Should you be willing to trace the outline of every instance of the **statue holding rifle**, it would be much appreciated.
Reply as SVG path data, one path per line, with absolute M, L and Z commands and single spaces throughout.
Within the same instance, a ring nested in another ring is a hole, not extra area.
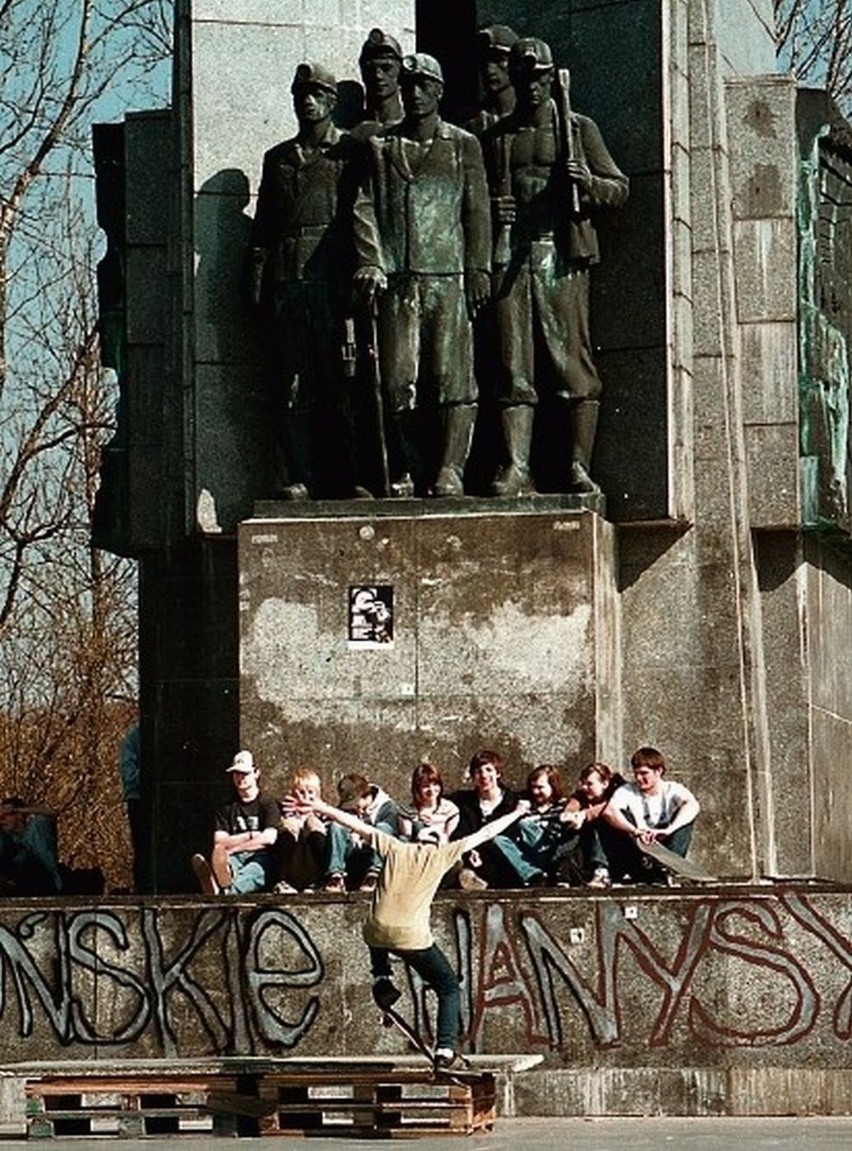
M 473 135 L 442 120 L 439 111 L 444 79 L 439 62 L 425 53 L 405 56 L 400 73 L 404 120 L 366 140 L 365 174 L 354 208 L 355 290 L 362 302 L 376 309 L 378 364 L 385 407 L 390 494 L 400 498 L 424 493 L 439 497 L 463 496 L 465 472 L 477 410 L 477 390 L 473 372 L 472 318 L 489 297 L 490 229 L 488 193 L 480 145 Z M 423 424 L 437 424 L 434 436 L 424 435 Z
M 595 122 L 570 110 L 566 72 L 556 73 L 549 45 L 537 38 L 521 38 L 511 47 L 509 65 L 517 103 L 513 112 L 494 123 L 482 136 L 495 228 L 501 250 L 494 253 L 495 298 L 493 302 L 499 353 L 497 393 L 507 458 L 490 488 L 494 496 L 520 496 L 534 491 L 530 459 L 535 411 L 541 400 L 550 401 L 567 424 L 565 469 L 568 490 L 589 496 L 600 492 L 589 471 L 596 430 L 601 383 L 592 358 L 589 325 L 589 268 L 600 259 L 593 215 L 598 208 L 621 206 L 628 196 L 629 182 L 611 157 Z

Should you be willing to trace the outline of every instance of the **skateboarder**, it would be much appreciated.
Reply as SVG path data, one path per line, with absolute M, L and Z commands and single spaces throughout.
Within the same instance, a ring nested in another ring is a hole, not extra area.
M 628 875 L 635 881 L 666 883 L 665 871 L 641 851 L 642 846 L 660 842 L 678 856 L 685 857 L 691 842 L 694 822 L 700 810 L 699 802 L 692 792 L 682 783 L 665 779 L 666 766 L 664 758 L 656 748 L 646 746 L 638 749 L 631 758 L 634 780 L 618 787 L 601 817 L 621 835 L 614 837 L 607 847 L 615 849 L 609 863 L 613 880 L 619 880 Z
M 463 839 L 441 843 L 421 838 L 416 844 L 398 840 L 353 815 L 317 798 L 307 802 L 288 795 L 283 802 L 284 811 L 313 811 L 357 833 L 374 848 L 384 861 L 369 913 L 363 927 L 363 937 L 370 949 L 374 1000 L 381 1009 L 391 1008 L 402 994 L 392 983 L 390 960 L 392 954 L 399 955 L 438 996 L 436 1041 L 433 1058 L 436 1071 L 454 1071 L 463 1068 L 466 1062 L 456 1050 L 459 1025 L 459 982 L 457 974 L 433 938 L 430 922 L 431 903 L 445 872 L 459 861 L 463 855 L 497 835 L 528 811 L 528 805 L 522 802 L 510 812 Z

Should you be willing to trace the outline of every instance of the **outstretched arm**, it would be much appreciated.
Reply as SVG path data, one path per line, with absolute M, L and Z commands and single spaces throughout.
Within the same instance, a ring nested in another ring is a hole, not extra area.
M 307 800 L 300 799 L 291 795 L 287 795 L 282 802 L 282 808 L 285 814 L 295 813 L 304 816 L 313 812 L 332 820 L 368 840 L 376 830 L 374 826 L 343 810 L 318 798 Z
M 519 800 L 515 808 L 510 812 L 486 824 L 482 828 L 461 840 L 464 852 L 470 851 L 499 835 L 518 819 L 529 813 L 530 807 L 529 802 L 525 800 Z

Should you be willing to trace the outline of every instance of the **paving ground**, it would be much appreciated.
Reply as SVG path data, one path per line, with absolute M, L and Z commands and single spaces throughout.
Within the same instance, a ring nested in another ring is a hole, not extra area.
M 434 1136 L 404 1142 L 413 1151 L 505 1151 L 596 1151 L 750 1151 L 852 1151 L 852 1118 L 812 1118 L 692 1119 L 627 1118 L 623 1119 L 533 1119 L 499 1120 L 493 1132 L 468 1136 Z M 97 1146 L 132 1151 L 237 1151 L 243 1146 L 253 1151 L 288 1151 L 301 1142 L 309 1151 L 353 1151 L 357 1148 L 375 1150 L 383 1141 L 375 1139 L 316 1138 L 309 1140 L 290 1137 L 234 1139 L 181 1136 L 141 1140 L 99 1140 Z M 57 1139 L 37 1143 L 47 1151 L 91 1151 L 93 1140 Z

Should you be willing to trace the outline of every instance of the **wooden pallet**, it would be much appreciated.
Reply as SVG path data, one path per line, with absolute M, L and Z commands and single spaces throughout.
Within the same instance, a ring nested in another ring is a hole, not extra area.
M 295 1135 L 408 1136 L 422 1134 L 457 1134 L 492 1128 L 495 1121 L 495 1075 L 493 1069 L 435 1076 L 430 1065 L 418 1060 L 402 1064 L 392 1059 L 285 1060 L 225 1059 L 204 1064 L 201 1060 L 178 1066 L 134 1064 L 87 1065 L 85 1072 L 72 1067 L 34 1068 L 25 1076 L 26 1128 L 29 1139 L 157 1136 L 162 1135 Z
M 224 1096 L 237 1094 L 237 1080 L 234 1076 L 205 1075 L 149 1077 L 116 1076 L 105 1073 L 100 1076 L 60 1076 L 26 1081 L 26 1134 L 31 1139 L 61 1137 L 90 1139 L 96 1136 L 137 1138 L 159 1135 L 237 1135 L 239 1121 L 237 1113 L 208 1108 L 208 1097 L 213 1094 Z
M 259 1130 L 262 1135 L 329 1134 L 407 1136 L 422 1134 L 460 1134 L 491 1128 L 495 1121 L 495 1081 L 492 1072 L 468 1073 L 462 1078 L 434 1078 L 429 1070 L 409 1070 L 376 1071 L 339 1069 L 333 1074 L 316 1072 L 268 1074 L 261 1077 L 258 1085 L 260 1097 L 275 1107 L 270 1114 L 259 1119 Z

